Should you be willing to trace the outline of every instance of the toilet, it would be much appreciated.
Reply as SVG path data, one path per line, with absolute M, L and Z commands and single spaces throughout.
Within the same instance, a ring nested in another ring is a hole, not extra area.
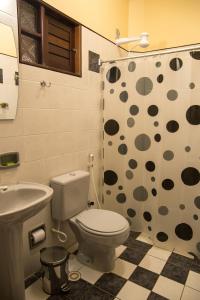
M 52 218 L 60 222 L 68 220 L 69 224 L 77 239 L 79 246 L 77 257 L 80 262 L 102 272 L 109 272 L 114 268 L 115 258 L 115 248 L 121 245 L 128 237 L 130 229 L 128 221 L 124 217 L 117 213 L 112 211 L 101 209 L 92 209 L 88 208 L 88 194 L 89 190 L 90 176 L 88 172 L 80 170 L 71 172 L 56 177 L 51 180 L 51 186 L 54 191 L 52 202 Z

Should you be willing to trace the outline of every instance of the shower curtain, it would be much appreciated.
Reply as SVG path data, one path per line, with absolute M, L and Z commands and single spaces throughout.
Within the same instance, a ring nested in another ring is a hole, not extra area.
M 171 250 L 175 248 L 190 252 L 200 256 L 200 175 L 199 170 L 200 158 L 200 51 L 192 51 L 192 50 L 168 54 L 153 55 L 149 57 L 143 57 L 104 65 L 103 69 L 104 83 L 103 97 L 104 101 L 104 176 L 103 195 L 104 207 L 120 213 L 128 219 L 132 230 L 147 233 L 156 245 Z

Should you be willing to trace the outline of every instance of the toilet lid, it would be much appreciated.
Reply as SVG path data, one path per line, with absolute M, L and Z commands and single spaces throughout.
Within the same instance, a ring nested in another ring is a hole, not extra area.
M 87 231 L 87 229 L 98 232 L 107 233 L 117 232 L 121 231 L 129 226 L 127 221 L 124 217 L 119 214 L 115 212 L 101 209 L 92 209 L 84 211 L 83 212 L 76 216 L 76 221 L 78 221 L 80 225 L 86 229 Z

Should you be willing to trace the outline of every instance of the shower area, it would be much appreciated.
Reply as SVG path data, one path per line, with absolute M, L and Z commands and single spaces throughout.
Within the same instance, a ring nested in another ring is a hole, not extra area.
M 154 245 L 170 250 L 174 249 L 188 251 L 200 257 L 200 175 L 199 171 L 200 157 L 200 51 L 192 48 L 188 50 L 178 48 L 168 53 L 158 53 L 143 55 L 139 57 L 103 63 L 102 70 L 104 85 L 103 95 L 104 101 L 103 169 L 104 173 L 103 198 L 105 207 L 120 213 L 128 219 L 132 230 L 143 232 L 153 241 Z

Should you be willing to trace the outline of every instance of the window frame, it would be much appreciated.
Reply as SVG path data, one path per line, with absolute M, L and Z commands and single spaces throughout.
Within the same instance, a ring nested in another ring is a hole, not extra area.
M 21 27 L 21 20 L 20 3 L 22 0 L 17 0 L 18 20 L 18 28 L 19 50 L 19 61 L 20 63 L 49 70 L 61 73 L 68 74 L 73 76 L 82 77 L 82 26 L 80 23 L 69 17 L 62 12 L 53 7 L 41 0 L 24 0 L 25 2 L 29 3 L 34 6 L 38 8 L 38 13 L 39 25 L 38 32 L 33 32 L 25 29 Z M 48 66 L 46 63 L 47 57 L 47 47 L 46 28 L 45 26 L 47 15 L 51 16 L 56 19 L 62 21 L 60 22 L 66 21 L 66 24 L 70 24 L 74 29 L 74 42 L 76 50 L 74 53 L 75 56 L 74 61 L 74 72 L 67 70 L 61 69 L 57 67 Z M 29 37 L 31 37 L 40 41 L 40 45 L 39 63 L 35 63 L 27 62 L 22 60 L 21 42 L 23 33 L 24 34 Z

